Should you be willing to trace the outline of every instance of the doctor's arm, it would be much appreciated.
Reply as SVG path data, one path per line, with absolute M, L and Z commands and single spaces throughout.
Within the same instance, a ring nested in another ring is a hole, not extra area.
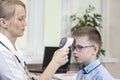
M 39 78 L 38 80 L 51 80 L 52 77 L 58 68 L 68 62 L 68 60 L 69 48 L 65 48 L 67 49 L 59 49 L 56 51 L 55 52 L 53 57 L 51 61 L 43 73 Z

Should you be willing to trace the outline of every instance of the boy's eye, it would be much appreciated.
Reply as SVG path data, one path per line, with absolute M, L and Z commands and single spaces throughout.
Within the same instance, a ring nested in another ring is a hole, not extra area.
M 84 48 L 84 46 L 78 45 L 77 44 L 77 48 L 80 49 Z
M 84 47 L 80 45 L 75 45 L 77 46 L 73 46 L 73 50 L 78 49 L 76 50 L 81 50 L 83 47 L 84 49 Z

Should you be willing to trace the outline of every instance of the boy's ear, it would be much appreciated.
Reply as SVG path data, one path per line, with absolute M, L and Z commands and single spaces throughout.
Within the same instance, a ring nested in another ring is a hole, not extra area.
M 94 45 L 94 51 L 95 53 L 93 54 L 97 54 L 99 49 L 98 45 Z

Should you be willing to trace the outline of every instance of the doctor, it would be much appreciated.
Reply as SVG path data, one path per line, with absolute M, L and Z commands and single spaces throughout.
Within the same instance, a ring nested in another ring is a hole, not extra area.
M 31 80 L 28 72 L 26 68 L 25 61 L 23 60 L 21 51 L 16 47 L 15 43 L 18 37 L 24 36 L 23 35 L 25 30 L 26 22 L 26 14 L 25 5 L 19 0 L 0 0 L 0 80 Z M 50 80 L 53 75 L 60 66 L 64 64 L 68 61 L 68 57 L 67 54 L 69 53 L 69 49 L 67 48 L 65 49 L 60 49 L 56 51 L 53 57 L 53 58 L 48 66 L 41 76 L 40 76 L 38 80 Z

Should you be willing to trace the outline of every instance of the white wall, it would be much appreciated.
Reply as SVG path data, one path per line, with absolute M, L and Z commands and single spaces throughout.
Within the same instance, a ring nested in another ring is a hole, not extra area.
M 84 10 L 87 8 L 88 8 L 89 5 L 91 5 L 95 7 L 96 8 L 96 12 L 100 13 L 101 5 L 101 0 L 72 0 L 73 3 L 72 8 L 72 12 L 73 14 L 76 13 L 80 15 L 84 14 Z
M 96 8 L 97 12 L 100 12 L 100 0 L 69 0 L 68 3 L 69 4 L 64 3 L 66 2 L 62 0 L 45 0 L 45 4 L 44 8 L 45 6 L 44 15 L 44 45 L 47 46 L 58 46 L 60 41 L 61 37 L 66 36 L 66 34 L 68 33 L 64 34 L 66 32 L 63 31 L 62 30 L 64 22 L 62 22 L 63 18 L 62 16 L 64 16 L 65 18 L 65 16 L 62 11 L 64 11 L 63 8 L 66 8 L 63 4 L 63 3 L 67 5 L 68 5 L 67 9 L 71 9 L 67 11 L 72 12 L 69 14 L 76 14 L 74 13 L 81 14 L 82 14 L 83 10 L 87 8 L 89 4 L 90 5 L 94 5 Z M 68 13 L 68 17 L 70 16 Z M 67 30 L 67 31 L 71 32 L 68 30 Z M 63 33 L 61 32 L 65 32 L 64 33 Z M 61 35 L 63 34 L 65 35 Z M 69 7 L 71 8 L 68 8 Z
M 44 46 L 58 46 L 59 43 L 61 38 L 61 28 L 62 24 L 61 21 L 62 12 L 61 8 L 62 10 L 62 5 L 61 4 L 62 0 L 45 0 L 44 3 Z
M 26 25 L 26 29 L 24 33 L 24 36 L 21 37 L 17 39 L 17 46 L 18 44 L 20 48 L 26 48 L 27 46 L 27 39 L 28 41 L 27 36 L 27 27 Z M 24 4 L 25 2 L 26 8 L 28 8 L 28 0 L 21 0 Z M 27 10 L 27 17 L 28 15 L 28 9 L 25 10 Z M 27 20 L 27 19 L 26 18 L 26 20 Z
M 24 0 L 22 1 L 26 4 L 27 16 L 27 24 L 25 34 L 21 39 L 20 37 L 17 41 L 17 44 L 23 52 L 24 53 L 23 56 L 25 59 L 27 63 L 42 63 L 43 55 L 43 31 L 44 31 L 43 28 L 43 6 L 44 2 L 43 1 L 45 0 L 28 0 L 30 1 L 26 0 Z

